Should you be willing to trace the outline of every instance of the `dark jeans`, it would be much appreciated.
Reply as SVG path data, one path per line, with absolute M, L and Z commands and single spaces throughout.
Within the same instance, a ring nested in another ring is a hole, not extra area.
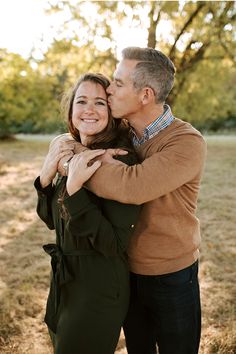
M 164 275 L 156 276 L 147 276 L 131 273 L 131 294 L 129 310 L 125 321 L 124 328 L 127 349 L 129 354 L 152 354 L 157 353 L 157 345 L 160 354 L 197 354 L 200 340 L 201 324 L 201 314 L 200 299 L 198 277 L 198 261 L 192 265 L 180 271 Z

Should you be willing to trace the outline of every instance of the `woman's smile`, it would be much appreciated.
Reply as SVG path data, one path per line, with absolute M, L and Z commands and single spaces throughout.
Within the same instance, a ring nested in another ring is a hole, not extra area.
M 93 119 L 83 118 L 81 120 L 86 123 L 95 123 L 99 121 L 97 119 Z

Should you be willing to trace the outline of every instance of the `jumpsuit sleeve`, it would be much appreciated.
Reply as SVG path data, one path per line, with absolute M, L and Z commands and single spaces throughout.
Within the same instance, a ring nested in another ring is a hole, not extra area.
M 121 241 L 125 238 L 128 240 L 132 232 L 138 216 L 139 211 L 139 207 L 134 205 L 124 205 L 120 203 L 116 203 L 116 208 L 114 208 L 114 212 L 116 215 L 116 222 L 103 213 L 101 203 L 101 199 L 99 204 L 95 201 L 99 199 L 90 192 L 83 188 L 82 188 L 71 196 L 65 197 L 64 204 L 68 212 L 69 216 L 66 226 L 66 231 L 74 237 L 82 238 L 87 237 L 90 242 L 92 247 L 106 256 L 110 256 L 120 254 L 125 251 L 125 250 Z M 110 211 L 112 214 L 112 207 Z
M 40 177 L 38 176 L 34 182 L 34 186 L 37 192 L 38 197 L 36 210 L 38 215 L 41 219 L 47 226 L 50 230 L 54 230 L 55 228 L 52 215 L 52 200 L 54 193 L 55 187 L 51 184 L 44 188 L 43 189 L 40 183 Z

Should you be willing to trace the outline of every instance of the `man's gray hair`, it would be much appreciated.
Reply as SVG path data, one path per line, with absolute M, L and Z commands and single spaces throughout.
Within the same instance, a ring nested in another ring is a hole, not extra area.
M 133 73 L 132 78 L 134 88 L 138 91 L 146 87 L 151 87 L 155 94 L 155 99 L 156 103 L 164 103 L 172 88 L 174 83 L 175 69 L 173 62 L 165 55 L 161 52 L 152 48 L 128 47 L 122 50 L 122 55 L 123 59 L 134 60 L 139 61 L 136 66 Z

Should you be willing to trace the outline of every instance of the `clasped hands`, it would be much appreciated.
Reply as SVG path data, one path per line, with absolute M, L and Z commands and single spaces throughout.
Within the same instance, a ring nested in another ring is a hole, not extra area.
M 127 154 L 127 151 L 120 149 L 101 149 L 93 150 L 87 149 L 79 153 L 76 153 L 76 146 L 78 143 L 69 141 L 65 141 L 62 145 L 62 150 L 66 149 L 66 146 L 68 146 L 68 156 L 62 157 L 58 164 L 58 168 L 59 172 L 63 175 L 65 174 L 65 170 L 61 168 L 66 160 L 66 158 L 70 159 L 68 171 L 67 186 L 67 191 L 69 195 L 73 194 L 77 191 L 82 188 L 83 184 L 92 176 L 103 163 L 123 164 L 122 162 L 114 159 L 113 157 L 119 155 L 123 155 Z M 71 159 L 71 151 L 74 154 Z M 71 146 L 73 146 L 73 150 L 71 150 Z
M 40 174 L 40 181 L 43 188 L 50 184 L 53 180 L 58 172 L 64 177 L 66 174 L 63 164 L 70 159 L 68 171 L 67 186 L 67 191 L 70 196 L 80 189 L 83 185 L 96 171 L 103 163 L 120 164 L 124 165 L 122 162 L 115 159 L 112 157 L 119 155 L 125 155 L 129 152 L 121 149 L 103 149 L 91 150 L 83 146 L 75 141 L 66 134 L 55 138 L 51 143 Z

